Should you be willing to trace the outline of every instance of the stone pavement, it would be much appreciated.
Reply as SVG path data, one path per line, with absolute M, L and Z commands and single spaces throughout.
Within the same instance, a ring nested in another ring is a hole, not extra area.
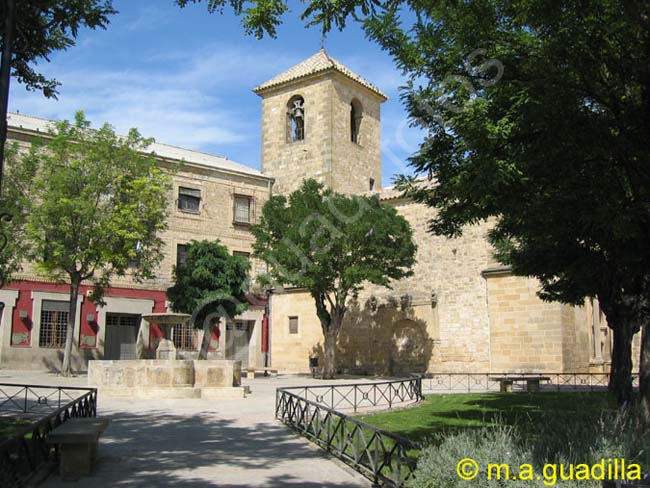
M 192 400 L 140 400 L 126 401 L 98 398 L 98 415 L 112 420 L 100 441 L 99 462 L 93 475 L 75 482 L 64 482 L 54 473 L 41 486 L 45 488 L 164 487 L 188 488 L 193 487 L 279 487 L 312 488 L 321 487 L 342 488 L 371 486 L 366 479 L 286 428 L 274 419 L 275 388 L 280 387 L 318 383 L 307 377 L 281 376 L 242 381 L 253 391 L 246 399 Z M 0 371 L 0 382 L 27 383 L 49 385 L 86 386 L 86 377 L 63 378 L 47 373 Z

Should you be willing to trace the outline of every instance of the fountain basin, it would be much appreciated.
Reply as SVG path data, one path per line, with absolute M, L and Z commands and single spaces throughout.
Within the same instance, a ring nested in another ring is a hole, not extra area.
M 98 387 L 101 397 L 126 398 L 146 398 L 150 399 L 163 398 L 236 398 L 245 396 L 245 388 L 241 386 L 241 362 L 230 360 L 97 360 L 89 361 L 88 372 L 88 385 Z

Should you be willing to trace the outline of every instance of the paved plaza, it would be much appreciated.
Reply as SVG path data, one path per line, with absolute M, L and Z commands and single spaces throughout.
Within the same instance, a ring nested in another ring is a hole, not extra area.
M 98 397 L 98 416 L 110 418 L 111 424 L 101 438 L 98 465 L 93 475 L 74 482 L 64 482 L 54 473 L 41 486 L 46 488 L 63 487 L 157 487 L 172 486 L 178 488 L 201 487 L 293 487 L 297 488 L 336 487 L 367 487 L 371 484 L 361 476 L 290 431 L 274 419 L 275 390 L 279 387 L 319 383 L 307 377 L 283 376 L 243 380 L 244 385 L 249 385 L 253 392 L 244 399 L 193 400 L 115 400 Z M 86 377 L 62 378 L 51 374 L 0 370 L 0 382 L 25 383 L 58 386 L 86 386 Z

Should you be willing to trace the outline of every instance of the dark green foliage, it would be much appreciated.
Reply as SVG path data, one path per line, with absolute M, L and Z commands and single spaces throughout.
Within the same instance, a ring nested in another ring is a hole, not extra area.
M 56 89 L 59 84 L 56 80 L 47 78 L 35 70 L 34 66 L 41 60 L 49 61 L 49 57 L 56 51 L 65 50 L 74 45 L 80 27 L 95 28 L 106 28 L 109 22 L 108 17 L 118 12 L 112 7 L 112 0 L 16 0 L 16 25 L 13 44 L 12 75 L 30 90 L 42 90 L 46 97 L 56 97 Z M 3 0 L 0 4 L 0 15 L 4 8 L 5 3 Z
M 255 254 L 270 265 L 269 278 L 273 284 L 306 288 L 314 299 L 317 313 L 325 338 L 324 345 L 325 355 L 324 376 L 330 378 L 334 376 L 336 340 L 346 312 L 349 298 L 360 290 L 366 282 L 389 287 L 391 282 L 411 275 L 415 259 L 416 248 L 409 223 L 391 207 L 382 205 L 377 197 L 347 196 L 335 193 L 314 180 L 305 180 L 300 188 L 287 197 L 281 195 L 272 197 L 264 206 L 260 223 L 252 228 L 256 241 L 254 245 Z
M 340 294 L 342 306 L 347 297 L 360 289 L 365 281 L 383 286 L 389 286 L 391 280 L 397 280 L 412 274 L 411 269 L 415 261 L 416 247 L 412 239 L 412 230 L 407 221 L 390 206 L 382 205 L 377 197 L 347 196 L 335 193 L 313 180 L 306 180 L 301 188 L 287 197 L 279 195 L 272 197 L 264 207 L 259 225 L 252 227 L 256 240 L 254 247 L 257 255 L 272 266 L 269 273 L 272 280 L 278 284 L 304 287 L 316 294 Z
M 8 146 L 5 153 L 7 165 L 5 171 L 2 192 L 0 199 L 0 209 L 11 217 L 8 221 L 6 216 L 2 216 L 0 242 L 0 286 L 11 279 L 11 275 L 21 269 L 21 265 L 27 254 L 29 246 L 25 227 L 31 202 L 30 194 L 38 164 L 36 157 L 36 153 L 33 149 L 26 154 L 18 155 L 18 145 L 15 143 Z
M 167 289 L 167 296 L 174 311 L 192 314 L 193 326 L 200 328 L 204 327 L 206 319 L 215 318 L 231 319 L 249 308 L 245 298 L 248 287 L 248 277 L 250 266 L 248 260 L 240 256 L 234 256 L 229 253 L 227 248 L 217 241 L 204 241 L 191 241 L 185 265 L 174 268 L 174 285 Z

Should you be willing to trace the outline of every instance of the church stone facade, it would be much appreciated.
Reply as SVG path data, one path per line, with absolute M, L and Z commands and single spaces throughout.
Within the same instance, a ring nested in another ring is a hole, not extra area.
M 491 247 L 486 240 L 489 223 L 466 228 L 461 238 L 453 239 L 434 236 L 426 231 L 433 210 L 403 198 L 396 190 L 381 188 L 380 106 L 386 98 L 379 89 L 321 51 L 315 55 L 253 90 L 262 98 L 263 135 L 262 140 L 262 170 L 275 179 L 274 192 L 285 194 L 297 188 L 304 178 L 315 177 L 336 191 L 345 194 L 377 193 L 385 204 L 394 206 L 411 224 L 418 247 L 417 261 L 413 276 L 392 284 L 392 289 L 369 286 L 352 302 L 339 337 L 338 364 L 341 372 L 394 374 L 412 372 L 569 372 L 601 372 L 607 370 L 610 347 L 608 330 L 599 311 L 590 304 L 580 308 L 542 302 L 537 296 L 538 284 L 535 280 L 514 276 L 493 260 Z M 300 289 L 276 289 L 270 296 L 270 352 L 272 365 L 282 371 L 308 372 L 309 358 L 322 356 L 323 337 L 311 295 Z M 301 101 L 304 132 L 297 138 L 290 136 L 292 100 Z
M 90 358 L 131 359 L 126 353 L 138 334 L 151 351 L 161 336 L 157 326 L 139 321 L 142 314 L 167 310 L 165 290 L 171 283 L 172 267 L 181 260 L 184 247 L 191 239 L 218 239 L 232 251 L 251 258 L 254 276 L 265 271 L 265 265 L 251 257 L 253 237 L 250 231 L 270 195 L 291 193 L 306 178 L 316 178 L 340 194 L 377 194 L 386 205 L 391 205 L 411 223 L 419 250 L 413 276 L 392 284 L 392 289 L 368 286 L 352 301 L 339 337 L 338 362 L 341 372 L 364 374 L 395 374 L 421 372 L 601 372 L 608 369 L 612 339 L 596 303 L 590 302 L 579 308 L 541 301 L 536 295 L 538 284 L 535 280 L 514 276 L 494 261 L 486 236 L 490 223 L 467 227 L 461 237 L 452 240 L 426 232 L 433 210 L 402 197 L 395 189 L 381 187 L 381 105 L 387 98 L 379 89 L 322 51 L 253 89 L 262 104 L 262 172 L 223 158 L 160 144 L 153 147 L 160 165 L 173 173 L 173 188 L 169 196 L 169 225 L 164 234 L 165 254 L 157 280 L 137 284 L 127 277 L 114 281 L 104 308 L 87 300 L 88 287 L 83 288 L 74 336 L 75 368 L 84 370 Z M 309 372 L 310 358 L 322 356 L 323 338 L 311 296 L 302 289 L 275 289 L 266 296 L 250 293 L 251 310 L 221 326 L 211 342 L 211 357 L 239 359 L 250 368 L 272 367 L 282 372 Z M 41 333 L 42 327 L 56 327 L 56 312 L 67 299 L 68 286 L 49 282 L 28 267 L 0 292 L 1 311 L 0 336 L 0 368 L 56 368 L 63 353 L 58 341 Z M 24 146 L 46 132 L 48 121 L 14 114 L 9 117 L 10 138 Z M 194 356 L 202 335 L 193 330 L 181 330 L 173 336 L 182 356 Z

